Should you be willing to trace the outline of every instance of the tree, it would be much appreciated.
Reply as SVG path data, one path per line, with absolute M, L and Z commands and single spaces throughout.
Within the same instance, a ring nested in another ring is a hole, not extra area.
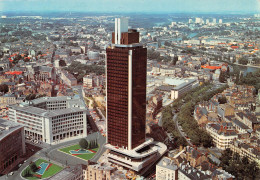
M 203 51 L 204 51 L 208 50 L 204 47 L 199 48 Z
M 218 101 L 220 104 L 224 104 L 227 103 L 227 100 L 225 96 L 221 97 L 220 98 L 219 96 Z
M 176 54 L 173 59 L 173 65 L 177 65 L 176 64 L 178 60 L 178 56 Z
M 0 92 L 6 93 L 10 90 L 9 89 L 8 85 L 4 84 L 1 84 L 0 87 Z
M 84 138 L 82 138 L 79 142 L 79 147 L 80 145 L 81 149 L 87 149 L 88 147 L 88 143 L 86 139 Z
M 32 172 L 36 172 L 38 169 L 37 164 L 36 166 L 35 162 L 32 162 L 29 166 Z
M 65 61 L 61 59 L 60 61 L 59 59 L 59 66 L 64 67 L 62 66 L 66 66 L 66 62 Z
M 36 99 L 36 94 L 30 94 L 26 96 L 25 100 L 29 100 L 27 101 L 31 100 Z
M 248 177 L 252 178 L 250 179 L 255 179 L 260 172 L 260 170 L 257 163 L 254 161 L 252 161 L 247 167 L 248 171 L 249 170 L 247 174 L 245 174 L 249 176 Z
M 248 60 L 245 58 L 243 57 L 239 59 L 238 62 L 239 64 L 246 65 L 248 64 Z
M 167 41 L 165 41 L 164 45 L 167 46 L 171 46 L 171 43 Z
M 23 178 L 24 177 L 28 177 L 32 176 L 31 170 L 28 168 L 26 168 L 22 173 Z
M 237 73 L 236 76 L 235 83 L 238 84 L 240 80 L 239 75 L 239 73 Z
M 224 83 L 226 82 L 226 73 L 222 71 L 221 70 L 219 77 L 219 82 Z

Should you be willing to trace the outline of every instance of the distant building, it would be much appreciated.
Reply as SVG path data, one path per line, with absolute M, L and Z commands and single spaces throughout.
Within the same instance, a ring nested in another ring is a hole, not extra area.
M 61 77 L 61 79 L 64 83 L 65 84 L 71 87 L 72 86 L 76 86 L 77 84 L 77 80 L 73 75 L 66 71 L 63 71 L 62 69 L 61 74 L 60 79 Z
M 105 80 L 103 76 L 102 75 L 90 74 L 83 77 L 83 86 L 89 88 L 97 87 L 103 85 L 104 85 Z
M 219 24 L 222 24 L 223 22 L 223 20 L 221 19 L 219 19 Z
M 0 102 L 1 106 L 5 105 L 3 106 L 15 104 L 17 103 L 16 98 L 17 97 L 13 94 L 6 94 L 2 96 L 0 96 Z
M 98 60 L 99 59 L 99 55 L 100 53 L 96 51 L 89 51 L 88 50 L 87 55 L 90 61 L 91 60 Z
M 199 84 L 197 80 L 193 79 L 181 79 L 177 78 L 173 79 L 169 78 L 165 80 L 165 83 L 170 84 L 168 85 L 176 86 L 171 89 L 171 99 L 176 99 L 192 89 L 193 88 L 199 86 Z
M 82 49 L 79 47 L 71 47 L 70 50 L 72 53 L 81 53 Z
M 37 80 L 46 81 L 50 80 L 55 81 L 56 79 L 56 75 L 55 68 L 47 66 L 38 66 L 34 67 L 34 74 L 35 72 L 34 76 L 35 76 Z
M 9 168 L 12 168 L 16 166 L 20 157 L 24 155 L 26 152 L 25 147 L 25 143 L 24 128 L 22 125 L 15 122 L 0 119 L 0 174 L 6 174 Z
M 20 123 L 24 125 L 25 135 L 28 140 L 35 140 L 43 142 L 49 144 L 63 140 L 72 138 L 76 136 L 81 137 L 87 136 L 87 110 L 83 101 L 77 97 L 69 97 L 63 96 L 61 97 L 45 97 L 36 99 L 28 102 L 22 103 L 18 105 L 13 105 L 9 107 L 9 120 Z
M 215 24 L 217 23 L 217 19 L 215 18 L 213 18 L 212 23 Z
M 203 20 L 202 18 L 197 18 L 199 17 L 195 18 L 195 22 L 196 24 L 200 24 L 204 21 Z

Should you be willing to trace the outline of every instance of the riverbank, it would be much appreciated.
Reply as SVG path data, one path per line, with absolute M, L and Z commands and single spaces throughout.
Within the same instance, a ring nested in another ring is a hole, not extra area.
M 246 65 L 239 64 L 237 63 L 233 63 L 233 65 L 236 65 L 245 67 L 249 67 L 256 68 L 260 69 L 260 66 Z

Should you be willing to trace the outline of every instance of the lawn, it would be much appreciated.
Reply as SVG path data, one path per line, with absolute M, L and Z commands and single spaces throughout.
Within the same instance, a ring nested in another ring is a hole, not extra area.
M 48 161 L 41 159 L 37 159 L 39 160 L 35 161 L 35 163 L 38 167 L 41 163 L 50 163 L 51 165 L 43 174 L 42 176 L 36 177 L 35 176 L 25 177 L 24 178 L 31 180 L 42 179 L 50 177 L 56 174 L 62 170 L 63 168 L 59 166 Z M 22 173 L 23 176 L 24 172 L 25 170 L 26 172 L 26 169 L 30 169 L 29 165 L 23 172 Z M 36 171 L 35 173 L 31 173 L 34 175 L 37 175 Z
M 58 150 L 60 151 L 68 154 L 72 156 L 75 156 L 81 158 L 85 160 L 89 160 L 93 158 L 98 150 L 100 148 L 97 148 L 91 149 L 92 153 L 86 154 L 79 154 L 75 155 L 71 154 L 70 150 L 71 151 L 81 149 L 79 145 L 77 144 L 75 145 L 74 145 L 60 149 Z M 92 151 L 96 151 L 94 152 Z

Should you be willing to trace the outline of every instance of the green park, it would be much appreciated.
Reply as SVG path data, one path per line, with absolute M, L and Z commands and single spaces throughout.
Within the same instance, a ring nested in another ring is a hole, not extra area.
M 97 142 L 97 140 L 93 140 L 88 142 L 86 139 L 82 138 L 79 142 L 78 144 L 75 144 L 58 150 L 69 155 L 74 156 L 80 158 L 84 160 L 89 160 L 93 158 L 98 150 L 99 150 L 99 146 Z
M 43 179 L 48 178 L 56 174 L 62 170 L 63 169 L 62 167 L 48 161 L 41 159 L 39 159 L 34 162 L 32 162 L 23 170 L 21 174 L 23 178 L 31 180 L 39 179 Z

